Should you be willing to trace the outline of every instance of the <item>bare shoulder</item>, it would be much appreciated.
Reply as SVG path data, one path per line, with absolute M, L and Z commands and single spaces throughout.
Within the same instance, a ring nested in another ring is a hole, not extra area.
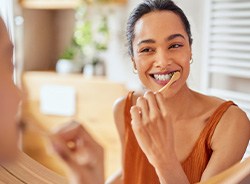
M 124 113 L 126 100 L 126 96 L 122 97 L 121 97 L 116 100 L 113 106 L 113 109 L 114 121 L 116 125 L 116 127 L 118 131 L 121 141 L 123 142 L 124 133 L 125 129 L 125 120 Z
M 220 144 L 224 144 L 226 142 L 231 143 L 227 141 L 238 143 L 237 149 L 243 149 L 243 152 L 244 151 L 249 141 L 250 137 L 250 122 L 245 112 L 237 106 L 235 105 L 231 105 L 223 115 L 214 133 L 213 140 L 214 142 L 218 142 L 218 146 L 220 146 Z
M 226 102 L 225 100 L 214 96 L 210 96 L 195 92 L 194 92 L 198 100 L 199 104 L 197 104 L 197 105 L 202 113 L 200 114 L 206 114 L 209 116 L 211 116 L 222 104 Z M 230 118 L 236 119 L 241 118 L 247 120 L 249 120 L 248 119 L 245 112 L 242 110 L 236 105 L 231 105 L 223 115 L 222 121 L 224 119 L 232 119 Z
M 127 96 L 123 96 L 125 97 L 118 98 L 115 102 L 113 106 L 113 110 L 115 123 L 117 128 L 120 135 L 121 136 L 123 136 L 125 127 L 125 116 L 124 116 L 126 101 Z M 133 95 L 132 104 L 133 105 L 140 94 L 140 93 L 135 92 Z
M 246 113 L 240 108 L 236 105 L 231 105 L 233 106 L 230 106 L 228 110 L 225 113 L 223 118 L 225 119 L 223 120 L 234 120 L 238 122 L 245 122 L 249 124 L 249 120 Z
M 248 145 L 250 137 L 250 123 L 248 118 L 245 112 L 240 109 L 239 107 L 232 105 L 227 110 L 223 115 L 212 136 L 211 145 L 213 152 L 213 157 L 210 169 L 210 172 L 216 174 L 238 162 L 242 159 Z
M 226 111 L 221 118 L 215 130 L 214 134 L 212 138 L 212 145 L 215 147 L 221 147 L 223 143 L 224 144 L 229 141 L 239 141 L 243 148 L 248 143 L 250 136 L 250 123 L 248 118 L 246 114 L 242 109 L 235 105 L 231 105 Z M 196 93 L 197 96 L 203 107 L 201 111 L 206 117 L 210 117 L 222 104 L 226 102 L 225 100 L 216 97 L 204 95 L 202 94 Z
M 114 103 L 113 108 L 114 116 L 116 117 L 121 115 L 122 114 L 123 114 L 125 106 L 126 100 L 126 96 L 125 96 L 118 98 Z
M 242 134 L 242 136 L 246 135 L 248 140 L 249 140 L 250 136 L 250 122 L 248 118 L 246 113 L 240 108 L 237 106 L 233 105 L 231 106 L 230 106 L 221 119 L 221 123 L 224 128 L 232 129 L 230 130 L 233 132 Z
M 246 113 L 240 108 L 236 105 L 231 105 L 226 111 L 221 118 L 217 128 L 215 128 L 219 130 L 217 131 L 225 132 L 225 130 L 227 130 L 231 129 L 231 133 L 235 132 L 235 133 L 240 131 L 245 132 L 246 132 L 245 135 L 247 135 L 249 140 L 250 134 L 250 123 Z M 205 99 L 207 100 L 205 100 L 207 104 L 213 112 L 221 105 L 227 101 L 224 100 L 216 97 L 210 96 L 206 96 Z
M 245 112 L 236 105 L 231 105 L 224 113 L 220 119 L 212 135 L 210 145 L 213 151 L 212 155 L 208 164 L 202 176 L 202 180 L 205 180 L 215 175 L 228 168 L 237 162 L 241 160 L 244 154 L 249 141 L 250 135 L 250 123 L 248 118 Z M 203 95 L 204 94 L 195 93 L 198 100 L 199 109 L 201 113 L 200 114 L 204 115 L 206 120 L 211 117 L 214 113 L 222 104 L 226 102 L 225 100 L 216 97 Z
M 126 100 L 127 96 L 123 96 L 123 97 L 118 98 L 115 102 L 113 106 L 113 111 L 115 115 L 120 116 L 121 112 L 123 115 L 125 106 L 126 103 Z M 133 93 L 132 101 L 132 105 L 134 105 L 136 101 L 137 98 L 143 94 L 136 92 Z

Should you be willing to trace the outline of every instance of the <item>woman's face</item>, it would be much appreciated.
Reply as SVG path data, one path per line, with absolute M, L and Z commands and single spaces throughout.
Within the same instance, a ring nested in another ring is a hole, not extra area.
M 18 137 L 17 130 L 17 117 L 16 115 L 18 110 L 18 106 L 20 101 L 20 93 L 13 82 L 13 67 L 12 62 L 13 46 L 9 38 L 9 36 L 3 21 L 0 17 L 0 76 L 0 162 L 8 161 L 11 159 L 13 159 L 17 152 L 17 141 Z
M 189 74 L 190 66 L 190 61 L 192 56 L 191 49 L 188 36 L 180 19 L 177 15 L 170 11 L 156 11 L 144 15 L 143 17 L 136 22 L 134 31 L 135 37 L 133 41 L 133 49 L 134 55 L 132 59 L 136 68 L 138 72 L 139 77 L 144 86 L 149 89 L 153 91 L 157 91 L 169 82 L 170 79 L 173 72 L 178 71 L 180 72 L 181 76 L 176 82 L 172 84 L 168 91 L 168 94 L 172 94 L 176 92 L 186 85 L 186 80 Z

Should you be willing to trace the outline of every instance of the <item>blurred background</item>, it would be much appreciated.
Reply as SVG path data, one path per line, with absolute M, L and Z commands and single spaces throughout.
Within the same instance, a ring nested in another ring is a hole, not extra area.
M 15 78 L 18 85 L 22 87 L 25 93 L 25 98 L 22 109 L 22 119 L 24 126 L 23 147 L 25 152 L 49 168 L 61 174 L 65 171 L 61 163 L 44 149 L 44 139 L 37 133 L 37 129 L 49 129 L 73 119 L 80 121 L 89 129 L 105 148 L 106 158 L 106 176 L 110 174 L 120 167 L 120 152 L 119 139 L 114 124 L 112 114 L 112 105 L 118 97 L 126 95 L 129 90 L 141 90 L 142 88 L 137 76 L 133 72 L 132 65 L 127 52 L 125 33 L 127 20 L 129 13 L 141 0 L 17 0 L 11 1 L 1 0 L 1 9 L 2 15 L 9 26 L 15 45 Z M 183 9 L 190 21 L 194 42 L 192 47 L 193 51 L 193 62 L 191 66 L 191 72 L 188 83 L 194 90 L 232 100 L 250 115 L 250 8 L 250 0 L 192 0 L 186 1 L 176 0 L 175 2 Z

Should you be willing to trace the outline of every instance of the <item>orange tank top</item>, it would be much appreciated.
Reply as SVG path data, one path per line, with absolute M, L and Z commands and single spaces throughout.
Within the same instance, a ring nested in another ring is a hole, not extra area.
M 137 142 L 131 126 L 131 121 L 130 110 L 132 103 L 133 92 L 130 92 L 127 97 L 125 107 L 124 113 L 125 121 L 125 146 L 124 169 L 124 184 L 160 184 L 158 177 L 154 168 L 149 162 L 147 158 L 139 146 Z M 181 163 L 183 169 L 190 183 L 194 183 L 199 182 L 212 154 L 212 150 L 210 145 L 211 139 L 216 127 L 224 113 L 232 105 L 236 105 L 231 101 L 227 101 L 219 106 L 208 120 L 205 127 L 202 131 L 197 141 L 196 142 L 192 151 L 185 161 Z

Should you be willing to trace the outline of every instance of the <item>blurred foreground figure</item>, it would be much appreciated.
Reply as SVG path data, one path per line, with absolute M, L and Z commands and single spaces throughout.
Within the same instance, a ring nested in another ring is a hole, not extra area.
M 6 183 L 17 184 L 21 183 L 40 184 L 45 184 L 49 183 L 58 184 L 63 184 L 67 183 L 66 178 L 62 177 L 43 166 L 18 149 L 18 138 L 19 130 L 17 113 L 19 104 L 21 100 L 21 93 L 14 83 L 13 80 L 13 65 L 12 61 L 13 51 L 13 45 L 9 37 L 7 29 L 1 17 L 0 18 L 0 118 L 0 179 L 0 183 Z M 85 184 L 101 184 L 104 182 L 103 159 L 103 150 L 101 146 L 97 144 L 93 138 L 88 134 L 82 126 L 74 122 L 64 127 L 53 134 L 48 136 L 51 140 L 55 149 L 59 154 L 62 159 L 66 162 L 72 171 L 70 177 L 70 183 Z M 74 144 L 74 147 L 68 147 L 69 143 Z

